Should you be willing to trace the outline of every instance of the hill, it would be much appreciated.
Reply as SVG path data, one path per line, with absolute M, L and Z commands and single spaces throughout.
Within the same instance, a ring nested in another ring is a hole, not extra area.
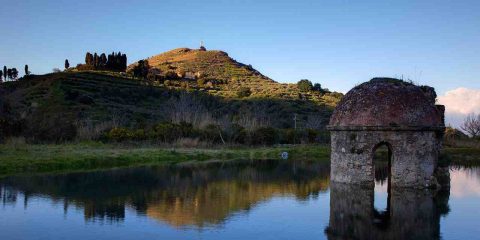
M 226 52 L 214 50 L 209 51 L 200 49 L 178 48 L 152 57 L 146 58 L 150 67 L 150 71 L 161 77 L 157 84 L 161 85 L 168 79 L 168 85 L 175 87 L 191 88 L 200 89 L 209 92 L 209 94 L 227 97 L 236 97 L 241 88 L 248 88 L 251 92 L 251 97 L 255 98 L 259 98 L 263 97 L 296 100 L 300 99 L 313 101 L 319 104 L 325 104 L 333 107 L 339 100 L 339 95 L 330 93 L 328 90 L 323 91 L 301 92 L 296 84 L 282 84 L 275 81 L 262 74 L 251 66 L 238 62 L 230 57 Z M 131 71 L 138 63 L 134 63 L 128 67 L 127 71 Z
M 155 139 L 167 142 L 175 141 L 183 137 L 205 140 L 210 142 L 267 143 L 286 143 L 300 141 L 301 137 L 296 135 L 302 132 L 304 139 L 318 140 L 327 123 L 338 96 L 313 91 L 301 93 L 294 84 L 279 84 L 250 67 L 232 60 L 227 54 L 219 51 L 208 51 L 177 49 L 148 59 L 152 68 L 160 75 L 170 71 L 184 72 L 176 77 L 167 76 L 161 80 L 133 79 L 129 74 L 112 72 L 71 70 L 66 72 L 27 76 L 16 81 L 0 84 L 0 137 L 21 136 L 32 142 L 64 141 L 78 139 L 136 140 Z M 252 94 L 247 97 L 239 97 L 231 92 L 243 86 L 252 87 Z M 298 96 L 280 94 L 284 87 L 293 91 Z M 215 81 L 212 86 L 197 86 L 202 80 Z M 199 77 L 189 78 L 188 72 L 194 72 Z M 333 98 L 331 102 L 321 100 L 328 97 Z M 299 130 L 291 131 L 295 124 Z M 136 67 L 132 64 L 129 69 Z

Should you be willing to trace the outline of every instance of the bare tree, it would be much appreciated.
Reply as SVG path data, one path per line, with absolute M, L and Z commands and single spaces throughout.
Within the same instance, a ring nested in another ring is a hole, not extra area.
M 462 131 L 463 130 L 469 135 L 474 138 L 479 137 L 480 135 L 480 114 L 476 115 L 473 113 L 471 114 L 470 114 L 465 118 L 464 122 L 461 127 Z

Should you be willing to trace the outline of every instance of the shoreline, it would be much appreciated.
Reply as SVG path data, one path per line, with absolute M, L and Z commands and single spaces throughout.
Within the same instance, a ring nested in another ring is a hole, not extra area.
M 0 145 L 0 176 L 35 173 L 61 172 L 82 171 L 123 167 L 128 167 L 177 163 L 191 161 L 201 162 L 209 160 L 266 159 L 281 159 L 280 154 L 284 151 L 289 152 L 289 159 L 314 159 L 328 161 L 330 154 L 329 146 L 300 145 L 294 146 L 248 147 L 210 148 L 185 148 L 161 147 L 152 145 L 142 146 L 94 143 L 73 143 L 71 144 L 45 144 L 35 145 L 31 144 L 9 145 Z
M 319 161 L 330 161 L 330 145 L 294 145 L 263 147 L 248 147 L 244 146 L 234 147 L 192 148 L 179 148 L 151 145 L 140 145 L 106 144 L 95 142 L 86 143 L 50 144 L 7 144 L 0 145 L 0 177 L 21 174 L 50 173 L 61 173 L 130 167 L 179 163 L 184 162 L 201 162 L 211 160 L 216 160 L 275 159 L 281 159 L 281 152 L 288 152 L 289 158 L 294 160 L 309 159 Z M 442 152 L 442 156 L 446 156 L 450 164 L 480 165 L 480 149 L 472 148 L 445 148 Z

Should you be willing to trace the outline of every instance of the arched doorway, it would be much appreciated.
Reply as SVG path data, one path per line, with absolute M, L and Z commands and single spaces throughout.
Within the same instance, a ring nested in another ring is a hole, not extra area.
M 392 146 L 387 142 L 379 142 L 373 149 L 372 162 L 374 174 L 374 181 L 375 185 L 374 190 L 374 201 L 373 205 L 374 217 L 374 222 L 379 228 L 384 228 L 388 227 L 390 216 L 391 183 L 392 171 L 391 167 L 392 165 Z

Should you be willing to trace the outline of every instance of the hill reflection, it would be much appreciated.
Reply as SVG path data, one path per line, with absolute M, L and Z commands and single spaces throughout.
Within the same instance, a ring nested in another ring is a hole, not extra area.
M 107 221 L 111 222 L 124 221 L 126 207 L 132 208 L 140 215 L 144 215 L 176 227 L 192 226 L 201 227 L 221 224 L 235 213 L 249 210 L 259 203 L 275 196 L 292 196 L 299 200 L 303 200 L 327 190 L 329 181 L 329 163 L 312 161 L 288 161 L 268 160 L 254 161 L 217 162 L 151 167 L 82 173 L 23 177 L 11 177 L 1 181 L 1 195 L 4 203 L 17 201 L 17 194 L 22 193 L 24 197 L 25 207 L 28 207 L 28 199 L 35 195 L 49 198 L 55 202 L 63 202 L 65 211 L 72 205 L 84 210 L 84 218 L 88 221 Z

